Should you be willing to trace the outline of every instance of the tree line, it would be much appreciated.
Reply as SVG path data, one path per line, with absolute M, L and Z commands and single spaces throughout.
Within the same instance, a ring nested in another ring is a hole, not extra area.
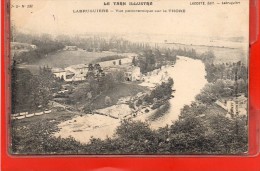
M 107 138 L 103 140 L 96 138 L 92 138 L 88 144 L 82 144 L 71 137 L 69 138 L 56 138 L 50 135 L 55 132 L 56 128 L 50 122 L 42 123 L 37 121 L 28 127 L 22 127 L 19 129 L 14 126 L 13 131 L 18 131 L 12 141 L 12 152 L 23 154 L 93 154 L 161 154 L 242 154 L 247 151 L 247 134 L 246 119 L 242 117 L 237 117 L 233 119 L 228 118 L 220 114 L 218 115 L 207 115 L 204 117 L 198 117 L 205 109 L 195 106 L 191 107 L 184 107 L 178 120 L 172 124 L 155 130 L 149 129 L 149 124 L 140 121 L 124 120 L 122 121 L 120 126 L 116 129 L 115 135 L 111 138 Z M 43 129 L 47 127 L 49 129 Z
M 16 62 L 14 62 L 11 69 L 11 89 L 12 87 L 11 96 L 11 109 L 12 113 L 23 112 L 34 112 L 38 110 L 43 110 L 48 108 L 49 101 L 52 99 L 52 94 L 56 91 L 62 86 L 60 80 L 56 79 L 52 73 L 51 69 L 47 67 L 39 68 L 39 75 L 32 75 L 29 70 L 21 68 L 16 67 Z

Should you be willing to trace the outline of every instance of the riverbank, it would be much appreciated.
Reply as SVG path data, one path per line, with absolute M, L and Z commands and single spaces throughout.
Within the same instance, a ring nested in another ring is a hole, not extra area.
M 174 87 L 175 91 L 171 94 L 175 97 L 169 100 L 170 106 L 169 110 L 165 114 L 165 115 L 153 121 L 149 121 L 149 117 L 153 114 L 152 112 L 147 114 L 137 116 L 135 120 L 148 121 L 153 129 L 157 129 L 164 126 L 172 124 L 172 122 L 177 120 L 182 108 L 186 105 L 190 105 L 195 99 L 196 95 L 198 95 L 207 82 L 206 77 L 205 79 L 206 74 L 205 67 L 204 63 L 200 60 L 196 60 L 188 57 L 178 56 L 177 63 L 173 66 L 167 67 L 162 70 L 156 75 L 149 77 L 146 82 L 142 83 L 142 85 L 148 85 L 151 87 L 155 86 L 158 81 L 164 76 L 164 78 L 171 77 L 174 81 Z

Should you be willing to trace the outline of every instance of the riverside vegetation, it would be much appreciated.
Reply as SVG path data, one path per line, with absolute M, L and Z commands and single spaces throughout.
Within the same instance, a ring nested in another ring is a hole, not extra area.
M 146 73 L 164 65 L 168 61 L 175 61 L 177 55 L 186 56 L 203 61 L 206 68 L 208 84 L 195 99 L 197 100 L 190 105 L 184 106 L 178 120 L 167 126 L 154 130 L 150 128 L 148 123 L 127 119 L 121 121 L 121 125 L 117 128 L 114 136 L 104 140 L 92 138 L 88 144 L 83 144 L 77 141 L 73 138 L 58 138 L 51 136 L 58 129 L 57 126 L 60 122 L 73 118 L 74 113 L 66 111 L 53 113 L 52 115 L 42 116 L 20 120 L 12 120 L 11 134 L 12 141 L 10 150 L 12 153 L 25 154 L 135 154 L 231 154 L 240 154 L 247 152 L 248 136 L 248 130 L 247 117 L 235 115 L 230 118 L 226 116 L 224 112 L 216 108 L 214 103 L 218 98 L 227 97 L 234 97 L 239 93 L 243 93 L 247 96 L 247 69 L 241 62 L 221 64 L 214 64 L 215 55 L 211 51 L 201 54 L 197 54 L 195 50 L 175 49 L 164 49 L 154 50 L 146 45 L 127 42 L 122 43 L 118 43 L 118 48 L 121 52 L 129 51 L 138 53 L 143 52 L 141 56 L 138 60 L 133 60 L 133 64 L 140 67 L 142 73 Z M 59 87 L 62 80 L 55 80 L 50 74 L 48 67 L 42 68 L 40 74 L 35 76 L 26 70 L 17 72 L 14 62 L 12 76 L 12 86 L 18 88 L 13 91 L 12 98 L 14 105 L 12 108 L 13 112 L 29 109 L 34 110 L 44 109 L 52 98 L 51 94 L 56 91 L 53 87 Z M 161 85 L 148 96 L 143 99 L 149 103 L 154 98 L 161 99 L 165 98 L 165 107 L 151 119 L 153 119 L 167 111 L 167 97 L 172 86 L 171 80 L 170 83 Z M 104 87 L 99 82 L 95 82 L 96 86 L 90 84 L 90 87 L 97 89 L 97 94 L 103 91 L 108 91 L 120 82 L 108 76 L 101 79 L 106 79 L 112 83 Z M 86 44 L 80 41 L 76 44 L 85 48 L 90 51 L 95 48 L 92 43 Z M 39 48 L 36 57 L 43 58 L 46 51 L 43 50 L 44 54 Z M 104 40 L 100 39 L 100 44 L 103 49 L 108 48 Z M 25 60 L 31 61 L 34 56 L 28 53 Z M 56 51 L 64 45 L 57 45 Z M 110 48 L 117 48 L 112 42 Z M 23 79 L 17 79 L 18 74 Z M 24 86 L 24 90 L 17 93 L 19 89 L 23 89 Z M 83 40 L 87 42 L 92 40 Z M 41 47 L 40 43 L 37 44 Z

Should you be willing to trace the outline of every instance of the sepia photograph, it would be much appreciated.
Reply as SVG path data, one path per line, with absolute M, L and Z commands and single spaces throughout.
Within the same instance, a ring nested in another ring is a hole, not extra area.
M 15 155 L 94 155 L 190 155 L 217 154 L 222 155 L 247 154 L 248 150 L 248 81 L 249 29 L 249 0 L 225 1 L 159 0 L 145 1 L 79 0 L 10 0 L 10 78 L 11 82 L 9 123 L 9 153 Z

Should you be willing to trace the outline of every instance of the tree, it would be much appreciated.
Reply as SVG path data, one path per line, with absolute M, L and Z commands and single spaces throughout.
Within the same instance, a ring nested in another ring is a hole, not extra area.
M 31 110 L 43 109 L 47 107 L 49 102 L 49 99 L 50 101 L 52 97 L 51 94 L 51 89 L 50 84 L 46 84 L 42 78 L 43 77 L 38 76 L 34 76 L 30 81 L 30 86 L 33 87 L 31 91 L 30 98 L 31 106 Z
M 94 70 L 94 68 L 93 64 L 90 63 L 88 66 L 88 71 L 90 72 Z
M 202 103 L 206 104 L 210 104 L 214 103 L 217 99 L 216 95 L 212 93 L 212 86 L 214 85 L 209 83 L 205 85 L 205 86 L 202 90 L 200 94 L 196 96 L 196 100 L 197 100 Z
M 214 51 L 209 50 L 211 51 L 208 51 L 202 54 L 201 57 L 204 62 L 209 64 L 213 64 L 214 61 L 216 57 L 215 56 L 213 52 Z
M 137 66 L 136 59 L 135 55 L 132 60 L 132 65 Z
M 30 85 L 30 81 L 33 77 L 33 76 L 29 70 L 16 67 L 16 62 L 13 63 L 11 70 L 11 87 L 12 89 L 11 94 L 12 92 L 11 97 L 12 113 L 15 113 L 24 111 L 28 111 L 30 106 L 30 96 L 32 89 L 34 89 L 35 88 Z
M 124 72 L 122 71 L 115 71 L 113 72 L 112 73 L 113 77 L 116 82 L 121 82 L 125 81 L 125 79 Z
M 110 97 L 108 96 L 106 96 L 105 99 L 105 103 L 108 107 L 112 102 L 112 101 Z
M 14 60 L 12 65 L 11 68 L 11 91 L 12 89 L 11 94 L 12 92 L 11 97 L 11 103 L 12 105 L 11 112 L 14 113 L 16 112 L 17 98 L 18 93 L 17 90 L 17 74 L 18 74 L 16 66 L 16 60 Z

